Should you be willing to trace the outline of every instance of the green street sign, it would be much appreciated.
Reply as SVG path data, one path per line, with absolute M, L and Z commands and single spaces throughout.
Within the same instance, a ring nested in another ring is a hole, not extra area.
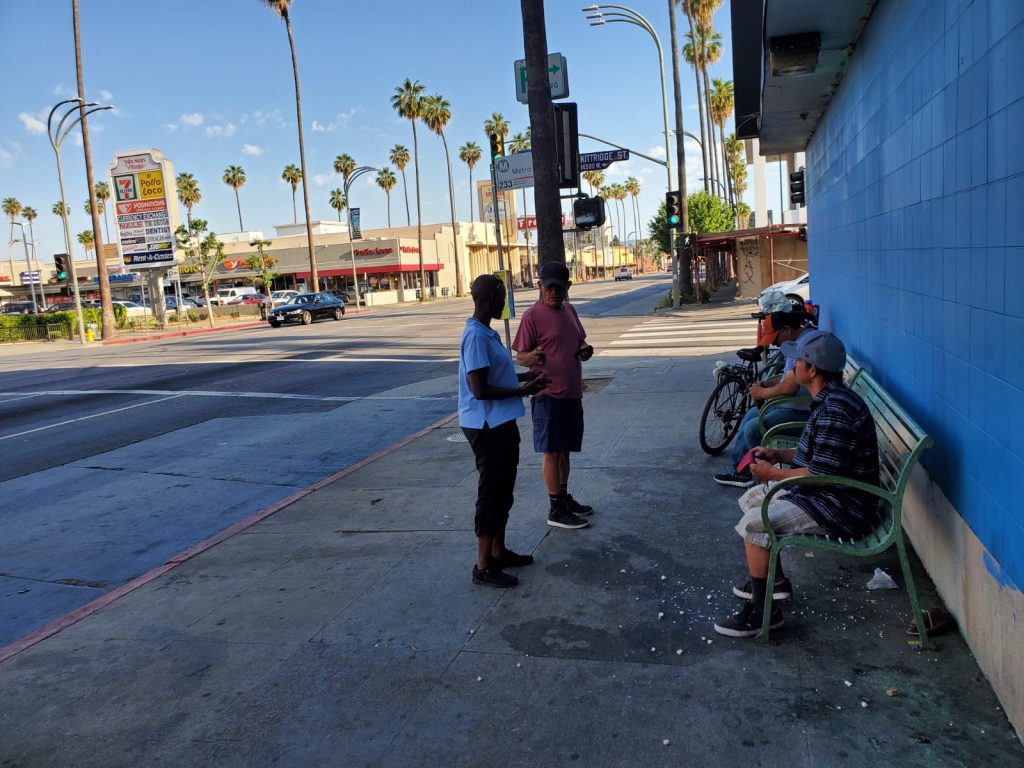
M 567 69 L 567 63 L 565 57 L 559 53 L 554 53 L 548 55 L 548 76 L 552 99 L 562 99 L 569 97 L 569 87 Z M 527 72 L 525 58 L 514 62 L 516 89 L 516 97 L 518 101 L 524 104 L 528 102 L 527 93 Z

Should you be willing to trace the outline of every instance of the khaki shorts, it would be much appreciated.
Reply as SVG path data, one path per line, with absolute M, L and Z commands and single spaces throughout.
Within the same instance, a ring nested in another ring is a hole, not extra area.
M 768 518 L 776 534 L 823 534 L 826 530 L 816 522 L 805 510 L 788 500 L 786 491 L 773 496 L 768 508 Z M 770 541 L 764 527 L 761 515 L 761 505 L 772 484 L 759 484 L 746 491 L 739 499 L 739 505 L 743 514 L 735 529 L 737 533 L 750 543 L 766 549 L 770 547 Z

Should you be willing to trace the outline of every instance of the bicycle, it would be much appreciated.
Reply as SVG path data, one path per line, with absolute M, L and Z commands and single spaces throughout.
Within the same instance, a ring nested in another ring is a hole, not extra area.
M 767 347 L 739 349 L 736 354 L 745 363 L 724 365 L 716 370 L 717 384 L 705 404 L 701 418 L 699 438 L 702 449 L 710 455 L 717 455 L 723 452 L 735 437 L 744 416 L 754 403 L 748 389 L 755 383 L 780 373 L 784 366 L 784 357 L 779 349 L 770 354 Z

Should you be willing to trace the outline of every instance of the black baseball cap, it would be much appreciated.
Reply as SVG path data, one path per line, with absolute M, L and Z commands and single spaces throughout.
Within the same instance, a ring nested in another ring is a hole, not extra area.
M 564 290 L 568 290 L 570 278 L 569 272 L 564 263 L 556 261 L 550 261 L 543 264 L 540 271 L 540 281 L 542 285 L 546 285 L 550 284 L 559 286 Z

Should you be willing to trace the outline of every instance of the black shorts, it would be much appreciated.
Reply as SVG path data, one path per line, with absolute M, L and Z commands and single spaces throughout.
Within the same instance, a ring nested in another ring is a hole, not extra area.
M 486 427 L 482 429 L 462 428 L 474 453 L 479 477 L 474 524 L 476 536 L 496 536 L 504 532 L 514 500 L 514 490 L 519 459 L 520 434 L 517 422 L 513 420 L 492 428 Z
M 544 396 L 533 397 L 531 406 L 533 425 L 534 452 L 547 453 L 580 452 L 582 448 L 582 442 L 584 430 L 584 419 L 581 399 L 567 399 Z

